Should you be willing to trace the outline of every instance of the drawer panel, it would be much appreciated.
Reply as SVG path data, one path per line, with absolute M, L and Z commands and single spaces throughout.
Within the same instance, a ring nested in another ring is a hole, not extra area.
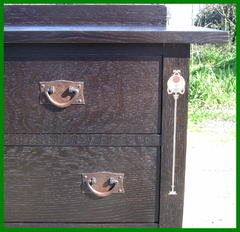
M 6 146 L 5 151 L 5 222 L 79 222 L 92 223 L 103 222 L 107 223 L 118 222 L 138 223 L 145 222 L 156 222 L 158 215 L 158 174 L 159 152 L 157 147 L 55 147 L 29 146 L 25 147 L 19 146 Z M 99 198 L 89 193 L 81 193 L 83 181 L 81 177 L 82 173 L 102 172 L 103 171 L 118 173 L 124 173 L 124 178 L 123 185 L 125 192 L 120 194 L 116 193 L 106 197 Z
M 68 60 L 68 58 L 59 58 L 55 59 L 42 58 L 26 57 L 22 60 L 17 58 L 5 62 L 5 132 L 8 133 L 159 133 L 159 88 L 160 62 L 159 58 L 143 58 L 139 57 L 123 58 L 94 58 L 74 58 L 77 60 Z M 58 108 L 50 104 L 40 104 L 39 82 L 46 81 L 53 81 L 55 80 L 65 80 L 79 82 L 84 82 L 84 93 L 85 105 L 71 105 L 64 109 Z

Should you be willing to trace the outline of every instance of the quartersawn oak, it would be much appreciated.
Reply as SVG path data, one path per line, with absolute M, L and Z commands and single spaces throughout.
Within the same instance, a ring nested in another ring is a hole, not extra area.
M 158 224 L 156 223 L 5 223 L 4 226 L 6 228 L 158 228 Z
M 23 147 L 7 146 L 5 149 L 5 222 L 83 222 L 128 223 L 157 222 L 158 203 L 158 176 L 157 165 L 159 156 L 157 147 L 118 147 L 54 147 L 50 146 L 44 147 L 35 146 Z M 90 194 L 85 194 L 81 193 L 82 182 L 81 173 L 88 172 L 98 172 L 101 171 L 107 171 L 119 173 L 124 173 L 124 194 L 114 194 L 105 198 L 98 198 Z
M 181 228 L 182 225 L 184 194 L 185 165 L 186 155 L 186 140 L 187 132 L 188 92 L 188 86 L 189 72 L 188 68 L 189 62 L 189 58 L 164 58 L 163 63 L 164 67 L 163 71 L 162 94 L 163 105 L 162 112 L 162 133 L 161 156 L 160 170 L 161 170 L 160 196 L 159 227 L 164 228 Z M 184 94 L 179 96 L 178 102 L 177 115 L 176 142 L 176 158 L 175 181 L 177 195 L 168 195 L 171 188 L 172 162 L 172 155 L 173 125 L 174 103 L 173 96 L 168 94 L 166 90 L 167 88 L 167 82 L 172 73 L 172 69 L 179 69 L 186 82 L 186 90 Z M 188 46 L 186 50 L 190 51 Z
M 161 142 L 161 136 L 157 134 L 8 134 L 4 133 L 4 145 L 9 145 L 20 146 L 24 145 L 29 146 L 73 146 L 111 146 L 115 147 L 128 146 L 140 146 L 147 147 L 145 146 L 155 147 L 160 146 Z
M 115 26 L 120 25 L 124 26 L 131 25 L 139 25 L 162 26 L 166 25 L 167 8 L 163 5 L 99 5 L 86 5 L 76 4 L 70 5 L 57 4 L 55 5 L 4 5 L 4 25 L 29 25 L 33 26 L 42 25 L 47 25 L 51 26 L 60 25 L 62 26 L 67 25 L 69 26 L 74 25 L 111 25 Z
M 159 43 L 198 43 L 202 44 L 207 43 L 223 43 L 228 41 L 229 36 L 227 31 L 222 31 L 205 28 L 195 27 L 185 27 L 181 25 L 176 28 L 166 27 L 166 7 L 162 5 L 26 5 L 8 5 L 4 7 L 5 18 L 4 37 L 5 43 Z
M 158 224 L 156 223 L 25 223 L 17 222 L 19 223 L 10 222 L 12 223 L 5 223 L 4 226 L 6 228 L 158 228 Z
M 5 226 L 20 228 L 84 228 L 88 227 L 111 228 L 143 227 L 178 228 L 182 227 L 186 141 L 189 50 L 189 43 L 222 43 L 228 41 L 228 32 L 203 28 L 172 28 L 166 27 L 166 7 L 157 5 L 98 5 L 6 5 L 5 10 L 5 25 L 4 29 L 5 49 L 5 214 Z M 39 105 L 38 81 L 66 79 L 85 82 L 85 95 L 86 105 L 72 106 L 64 110 L 59 110 L 49 105 Z M 104 199 L 98 199 L 89 194 L 81 194 L 81 172 L 107 171 L 125 173 L 124 187 L 126 194 L 116 194 Z M 172 95 L 167 95 L 167 81 L 175 69 L 180 69 L 187 83 L 185 94 L 179 97 L 177 118 L 176 189 L 178 195 L 168 196 L 171 184 L 173 117 L 174 101 Z
M 161 64 L 161 58 L 154 58 L 138 60 L 142 58 L 126 57 L 112 61 L 108 58 L 99 60 L 90 59 L 86 60 L 80 58 L 77 60 L 70 60 L 66 57 L 60 60 L 48 59 L 32 60 L 30 56 L 28 60 L 5 61 L 5 104 L 5 133 L 159 133 L 158 126 L 159 117 L 158 108 L 159 97 L 158 93 L 159 83 L 159 71 Z M 39 104 L 39 81 L 52 81 L 54 80 L 67 80 L 84 82 L 84 91 L 85 105 L 72 105 L 64 109 L 60 109 L 50 104 L 43 105 Z
M 229 35 L 227 31 L 221 31 L 212 29 L 196 27 L 185 28 L 151 27 L 141 26 L 119 27 L 99 26 L 101 27 L 91 26 L 82 26 L 62 27 L 58 26 L 54 27 L 36 26 L 38 27 L 24 26 L 6 26 L 4 30 L 4 37 L 5 43 L 151 43 L 182 43 L 186 44 L 193 43 L 203 44 L 208 43 L 226 43 L 229 39 Z

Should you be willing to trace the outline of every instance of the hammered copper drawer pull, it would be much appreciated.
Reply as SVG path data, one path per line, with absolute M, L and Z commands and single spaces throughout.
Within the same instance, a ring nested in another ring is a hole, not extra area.
M 98 173 L 84 173 L 82 174 L 83 180 L 83 182 L 87 189 L 88 190 L 95 195 L 99 197 L 105 197 L 109 196 L 114 193 L 124 193 L 123 185 L 123 181 L 124 175 L 123 173 L 100 172 Z M 85 193 L 85 190 L 81 192 Z
M 44 82 L 40 82 L 40 89 L 41 95 L 40 100 L 40 104 L 49 104 L 49 103 L 59 108 L 65 108 L 73 104 L 85 104 L 84 98 L 83 95 L 83 82 L 77 82 L 61 80 L 55 80 L 57 81 Z

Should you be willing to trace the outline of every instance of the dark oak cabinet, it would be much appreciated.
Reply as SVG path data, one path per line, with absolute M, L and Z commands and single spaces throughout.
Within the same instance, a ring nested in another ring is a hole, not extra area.
M 173 30 L 166 27 L 166 7 L 161 5 L 5 5 L 5 141 L 5 227 L 27 228 L 32 227 L 50 228 L 123 227 L 146 227 L 177 228 L 182 226 L 186 143 L 187 109 L 190 43 L 210 43 L 227 42 L 228 32 L 198 28 Z M 185 93 L 178 98 L 176 114 L 177 122 L 174 133 L 174 98 L 167 89 L 169 79 L 175 71 L 180 70 L 182 76 L 175 76 L 176 83 L 180 77 L 185 79 Z M 174 177 L 176 194 L 169 194 L 173 176 L 172 166 L 174 162 Z M 175 157 L 172 155 L 175 147 Z

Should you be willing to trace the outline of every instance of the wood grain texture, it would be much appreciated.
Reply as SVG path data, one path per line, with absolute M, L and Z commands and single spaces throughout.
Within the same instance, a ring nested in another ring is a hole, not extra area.
M 156 223 L 110 223 L 100 223 L 96 224 L 92 223 L 85 224 L 87 223 L 4 223 L 4 227 L 7 228 L 158 228 L 158 224 Z
M 161 26 L 166 25 L 166 16 L 167 14 L 165 5 L 93 5 L 80 5 L 82 4 L 64 5 L 59 4 L 55 5 L 4 5 L 4 17 L 5 25 L 68 25 L 156 25 Z
M 4 39 L 5 43 L 198 43 L 202 44 L 207 43 L 223 43 L 229 40 L 228 32 L 197 27 L 185 28 L 172 28 L 166 27 L 166 22 L 167 16 L 166 11 L 166 7 L 161 5 L 7 5 L 4 7 L 5 23 L 5 37 Z
M 112 146 L 116 147 L 127 146 L 149 146 L 153 147 L 156 146 L 160 146 L 161 142 L 161 136 L 157 134 L 4 134 L 4 145 L 27 146 L 70 146 Z
M 161 65 L 160 58 L 152 58 L 147 61 L 139 61 L 139 58 L 130 57 L 112 61 L 108 59 L 96 61 L 92 60 L 67 60 L 67 57 L 56 60 L 48 60 L 44 59 L 32 60 L 29 56 L 29 60 L 5 61 L 5 133 L 158 133 L 159 113 L 158 103 L 160 100 L 158 95 L 159 83 L 159 70 Z M 64 109 L 59 109 L 51 105 L 39 105 L 39 88 L 38 83 L 42 81 L 63 80 L 84 81 L 84 91 L 85 105 L 73 105 Z
M 5 222 L 85 222 L 100 222 L 111 223 L 115 222 L 128 223 L 157 222 L 158 218 L 158 187 L 156 184 L 158 180 L 157 164 L 159 159 L 158 149 L 154 147 L 144 148 L 145 147 L 134 148 L 126 147 L 116 148 L 110 147 L 106 148 L 96 147 L 30 147 L 23 147 L 7 146 L 5 149 Z M 82 182 L 81 173 L 86 172 L 97 172 L 100 171 L 122 172 L 125 174 L 124 181 L 125 194 L 114 194 L 105 198 L 97 198 L 90 194 L 81 194 L 81 188 Z
M 140 60 L 145 61 L 157 59 L 162 56 L 167 57 L 175 57 L 189 58 L 189 53 L 186 49 L 186 44 L 100 44 L 93 44 L 89 43 L 83 44 L 71 43 L 67 44 L 65 43 L 39 44 L 24 43 L 20 44 L 4 44 L 4 61 L 14 61 L 23 60 L 27 61 L 36 60 L 77 60 L 82 59 L 89 60 L 102 60 L 106 59 L 110 60 L 129 59 L 134 56 L 134 60 Z
M 49 27 L 45 26 L 31 27 L 26 27 L 6 26 L 4 30 L 4 39 L 5 43 L 186 43 L 184 44 L 195 43 L 201 44 L 210 43 L 225 43 L 229 41 L 229 35 L 227 31 L 216 30 L 197 27 L 189 28 L 178 28 L 156 27 L 142 27 L 138 26 L 124 27 L 89 26 L 67 27 Z
M 162 228 L 181 228 L 182 226 L 183 205 L 184 193 L 185 164 L 186 148 L 187 115 L 188 110 L 187 106 L 188 94 L 188 82 L 189 72 L 188 68 L 189 60 L 188 58 L 163 58 L 163 81 L 162 88 L 163 99 L 162 106 L 163 106 L 162 113 L 162 135 L 161 158 L 161 164 L 160 171 L 161 169 L 160 199 L 160 207 L 159 226 Z M 176 149 L 176 159 L 175 182 L 177 195 L 167 195 L 171 189 L 172 161 L 172 156 L 173 148 L 172 143 L 173 139 L 173 135 L 174 101 L 173 96 L 167 93 L 167 82 L 169 78 L 176 69 L 180 70 L 186 82 L 186 91 L 184 95 L 180 95 L 178 100 L 177 119 Z M 185 48 L 189 50 L 189 46 Z

